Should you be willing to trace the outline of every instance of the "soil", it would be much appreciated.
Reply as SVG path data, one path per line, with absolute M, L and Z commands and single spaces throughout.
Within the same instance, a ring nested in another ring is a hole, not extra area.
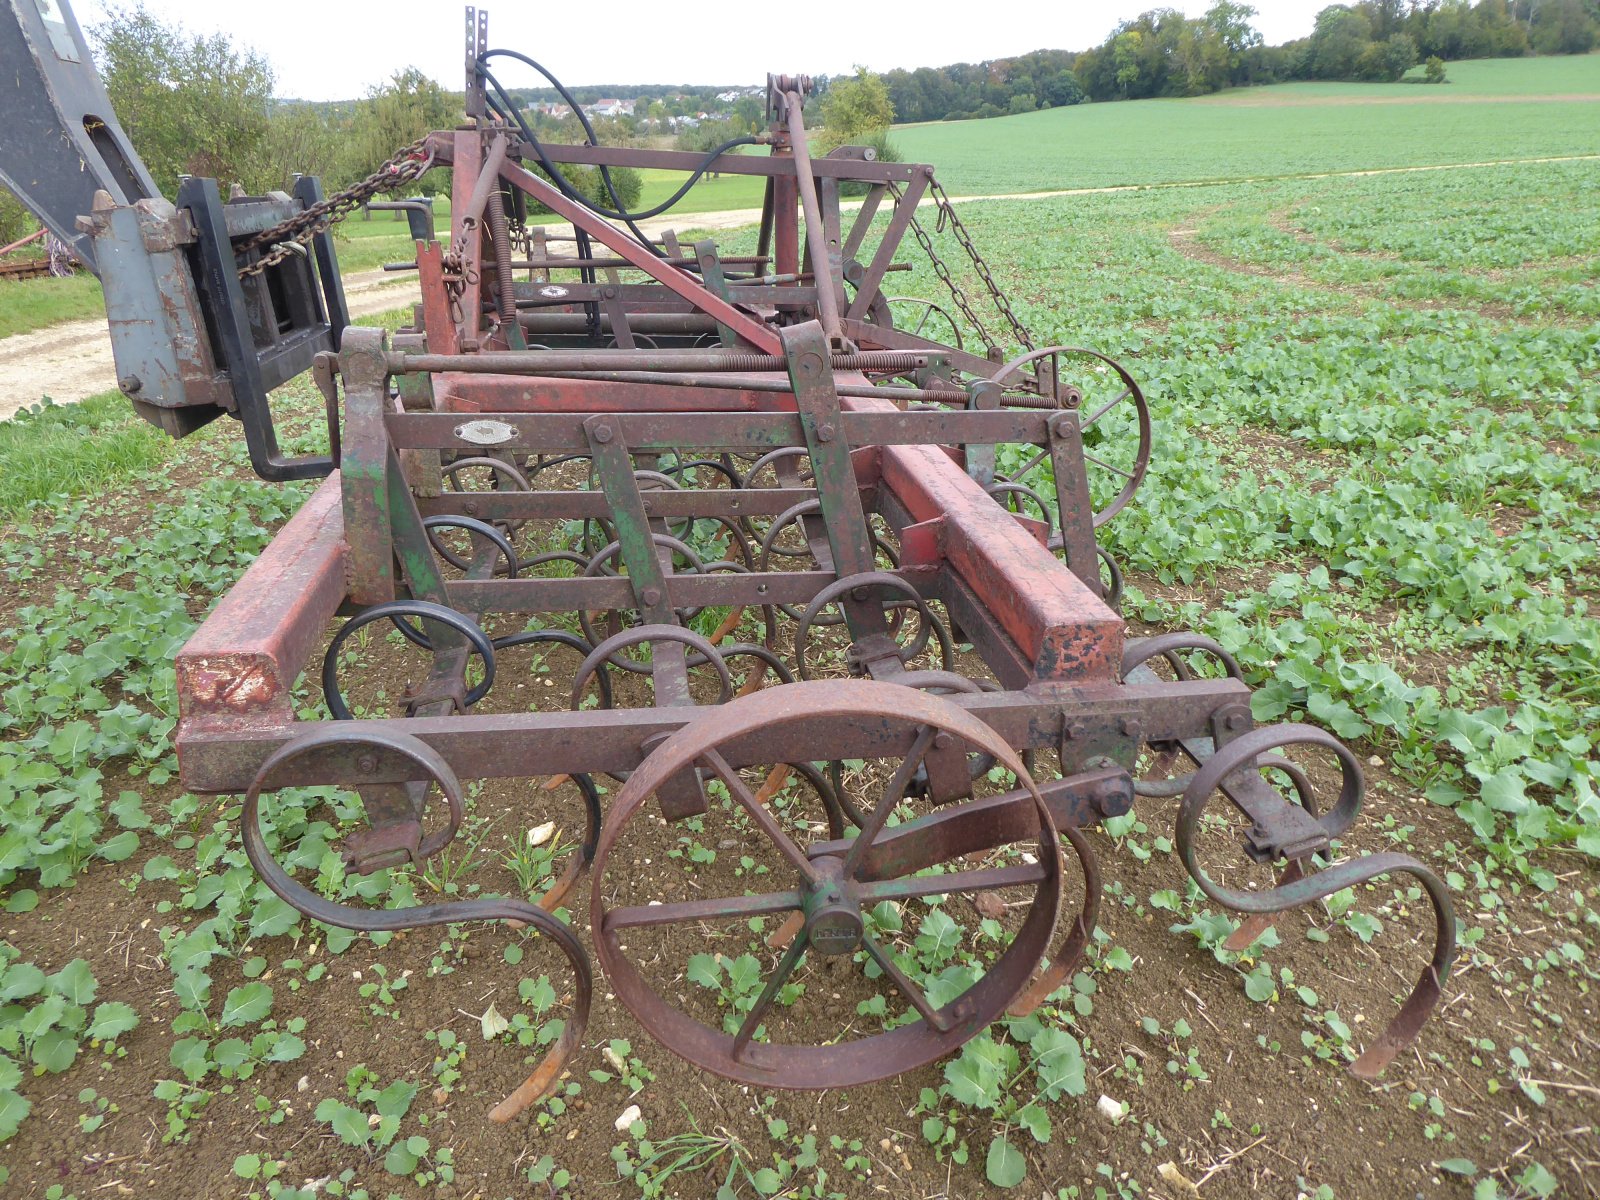
M 1000 1194 L 983 1182 L 982 1157 L 1000 1127 L 976 1112 L 960 1121 L 973 1161 L 959 1166 L 924 1143 L 918 1094 L 943 1083 L 942 1061 L 848 1092 L 766 1093 L 718 1080 L 652 1040 L 597 972 L 593 1014 L 570 1078 L 582 1086 L 565 1114 L 541 1124 L 533 1111 L 504 1126 L 484 1114 L 522 1079 L 539 1054 L 482 1039 L 479 1018 L 492 1003 L 506 1017 L 520 1011 L 518 981 L 546 974 L 566 1003 L 572 984 L 562 957 L 540 938 L 483 925 L 402 933 L 380 949 L 368 938 L 333 956 L 314 934 L 261 940 L 212 965 L 214 997 L 243 982 L 242 963 L 264 955 L 278 1018 L 305 1017 L 307 1055 L 223 1088 L 169 1141 L 168 1106 L 151 1096 L 157 1080 L 172 1077 L 170 1019 L 177 1011 L 158 930 L 193 923 L 175 884 L 142 880 L 142 865 L 155 853 L 192 856 L 147 836 L 133 860 L 88 869 L 72 888 L 44 893 L 37 911 L 0 918 L 7 939 L 47 971 L 86 957 L 106 998 L 132 1003 L 143 1019 L 110 1059 L 88 1049 L 68 1073 L 23 1082 L 35 1112 L 0 1153 L 13 1194 L 196 1196 L 244 1195 L 251 1187 L 231 1172 L 239 1154 L 282 1163 L 281 1181 L 320 1189 L 346 1169 L 375 1195 L 461 1197 L 618 1197 L 640 1190 L 618 1176 L 613 1150 L 635 1144 L 612 1123 L 636 1103 L 655 1141 L 698 1131 L 746 1154 L 752 1169 L 795 1155 L 794 1140 L 814 1133 L 831 1190 L 849 1197 L 970 1197 Z M 1568 943 L 1593 949 L 1600 871 L 1579 856 L 1548 855 L 1559 890 L 1472 887 L 1472 840 L 1453 813 L 1430 805 L 1367 747 L 1357 746 L 1369 783 L 1365 813 L 1344 842 L 1349 852 L 1397 848 L 1467 876 L 1456 897 L 1463 934 L 1482 938 L 1464 951 L 1434 1021 L 1376 1085 L 1362 1082 L 1301 1049 L 1315 1013 L 1335 1009 L 1367 1045 L 1420 971 L 1432 938 L 1427 906 L 1382 882 L 1359 901 L 1384 927 L 1368 946 L 1316 907 L 1284 916 L 1266 960 L 1318 994 L 1313 1010 L 1284 985 L 1268 1004 L 1246 999 L 1239 970 L 1218 962 L 1149 898 L 1185 886 L 1182 867 L 1153 840 L 1171 834 L 1172 801 L 1141 800 L 1142 829 L 1119 841 L 1090 830 L 1107 882 L 1099 924 L 1133 969 L 1093 971 L 1092 1011 L 1045 1010 L 1084 1042 L 1089 1068 L 1086 1094 L 1046 1104 L 1055 1129 L 1047 1145 L 1011 1131 L 1028 1162 L 1028 1181 L 1009 1196 L 1093 1195 L 1095 1186 L 1151 1197 L 1296 1197 L 1326 1185 L 1338 1199 L 1468 1195 L 1470 1187 L 1434 1164 L 1457 1157 L 1514 1174 L 1536 1159 L 1556 1174 L 1569 1197 L 1598 1195 L 1600 1044 L 1594 990 L 1581 971 L 1523 966 Z M 756 844 L 716 806 L 698 829 L 662 824 L 647 807 L 629 828 L 602 885 L 610 904 L 767 890 L 739 861 Z M 348 1099 L 346 1076 L 356 1066 L 421 1085 L 402 1132 L 453 1149 L 455 1182 L 421 1185 L 389 1175 L 376 1158 L 344 1145 L 311 1113 L 322 1098 Z M 491 818 L 470 880 L 491 891 L 513 886 L 499 860 L 532 825 L 554 819 L 569 842 L 583 823 L 572 784 L 549 791 L 537 782 L 490 784 L 474 800 L 474 813 Z M 711 995 L 680 980 L 690 954 L 759 950 L 766 970 L 779 956 L 744 929 L 703 925 L 627 942 L 656 985 L 714 1024 L 720 1014 Z M 806 967 L 807 995 L 780 1019 L 784 1039 L 813 1044 L 858 1021 L 855 1002 L 876 992 L 844 958 Z M 564 708 L 575 659 L 560 651 L 538 664 L 506 653 L 490 709 Z M 423 662 L 417 652 L 376 639 L 353 678 L 396 692 Z M 1205 859 L 1229 886 L 1266 886 L 1269 876 L 1240 859 L 1225 827 L 1206 835 Z M 174 481 L 241 466 L 221 435 L 205 430 L 174 468 Z M 449 1028 L 468 1049 L 459 1084 L 435 1091 L 438 1047 L 423 1035 Z M 592 1079 L 610 1039 L 627 1039 L 642 1087 Z M 99 527 L 132 528 L 151 502 L 142 487 L 107 496 Z M 1545 1099 L 1538 1107 L 1512 1083 L 1506 1053 L 1517 1044 L 1533 1053 Z M 729 1159 L 718 1168 L 673 1176 L 662 1194 L 693 1200 L 716 1193 Z M 116 1106 L 97 1133 L 79 1132 L 80 1092 L 89 1087 Z M 360 994 L 377 965 L 409 985 L 389 1007 Z M 108 794 L 132 786 L 158 814 L 179 789 L 109 776 Z M 574 1178 L 567 1190 L 526 1182 L 527 1169 L 548 1154 Z M 237 826 L 236 807 L 224 799 L 203 807 L 194 832 Z M 64 568 L 30 581 L 31 596 L 84 585 Z M 799 838 L 820 819 L 804 796 L 784 819 Z M 298 986 L 286 959 L 329 965 L 325 978 Z M 1169 1070 L 1192 1046 L 1204 1077 L 1187 1085 Z M 587 884 L 570 900 L 574 927 L 587 944 Z M 1146 1016 L 1168 1031 L 1181 1019 L 1194 1029 L 1188 1040 L 1145 1032 Z M 1113 1124 L 1096 1110 L 1102 1094 L 1127 1106 L 1129 1116 Z M 971 932 L 979 913 L 957 895 L 947 908 Z M 1064 918 L 1082 901 L 1074 866 L 1065 884 Z M 647 689 L 627 680 L 618 703 L 648 704 Z M 717 853 L 690 868 L 681 837 Z M 1323 796 L 1335 783 L 1325 766 L 1307 763 Z M 0 601 L 0 628 L 28 597 Z M 503 953 L 514 940 L 526 956 L 513 967 Z M 768 1132 L 773 1118 L 787 1122 L 786 1142 Z

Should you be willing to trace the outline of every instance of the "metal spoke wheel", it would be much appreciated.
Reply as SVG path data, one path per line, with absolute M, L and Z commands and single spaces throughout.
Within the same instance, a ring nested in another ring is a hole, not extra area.
M 1078 410 L 1096 528 L 1106 523 L 1130 502 L 1147 472 L 1153 442 L 1148 404 L 1137 382 L 1119 362 L 1090 349 L 1056 346 L 1029 352 L 1003 365 L 990 379 L 1002 389 L 1002 407 L 1059 408 Z M 1012 481 L 1040 486 L 1028 477 L 1049 461 L 1048 449 L 1033 451 L 1016 469 L 1000 466 Z
M 919 297 L 891 296 L 886 298 L 894 329 L 931 341 L 954 346 L 957 350 L 965 349 L 960 328 L 950 313 L 937 303 Z
M 596 952 L 617 996 L 654 1037 L 701 1068 L 747 1084 L 798 1089 L 848 1088 L 894 1075 L 952 1052 L 1004 1012 L 1048 952 L 1060 902 L 1061 856 L 1053 821 L 1019 756 L 996 732 L 947 699 L 872 680 L 783 685 L 732 701 L 670 736 L 645 759 L 613 801 L 595 860 L 590 917 Z M 862 829 L 855 839 L 834 841 L 811 800 L 788 805 L 771 777 L 797 758 L 809 762 L 840 753 L 852 756 L 851 786 L 861 798 Z M 970 795 L 969 759 L 988 754 L 1017 781 L 1013 791 L 943 805 L 913 797 L 912 780 L 923 770 L 949 794 Z M 712 802 L 705 816 L 680 825 L 663 825 L 650 799 L 676 779 L 698 769 Z M 965 951 L 969 927 L 986 929 L 983 954 Z M 1000 917 L 979 921 L 979 899 Z

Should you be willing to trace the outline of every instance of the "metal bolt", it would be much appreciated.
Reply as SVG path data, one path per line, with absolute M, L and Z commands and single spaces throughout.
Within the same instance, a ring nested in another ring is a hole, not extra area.
M 594 437 L 595 441 L 602 444 L 606 444 L 613 440 L 614 432 L 612 426 L 601 424 L 594 429 Z
M 641 594 L 641 598 L 644 603 L 649 606 L 653 606 L 659 604 L 662 598 L 661 590 L 656 587 L 648 587 L 643 590 Z
M 934 748 L 940 750 L 946 750 L 952 747 L 954 743 L 954 738 L 948 731 L 941 731 L 935 737 L 933 743 Z
M 825 443 L 832 441 L 835 435 L 835 427 L 830 423 L 824 423 L 818 428 L 817 432 L 818 440 Z
M 1119 721 L 1119 727 L 1122 734 L 1129 737 L 1139 737 L 1142 733 L 1142 725 L 1137 718 L 1126 716 Z
M 377 757 L 370 753 L 364 753 L 359 756 L 356 764 L 358 769 L 364 774 L 370 775 L 376 772 L 378 764 Z
M 142 380 L 136 374 L 131 374 L 118 379 L 119 387 L 126 394 L 131 395 L 142 390 Z
M 478 505 L 476 501 L 468 501 L 463 504 L 463 511 L 466 515 L 475 516 L 479 510 Z
M 851 594 L 852 598 L 857 601 L 864 602 L 869 598 L 869 590 L 865 585 L 852 589 Z
M 1238 709 L 1228 713 L 1224 719 L 1224 726 L 1231 732 L 1237 732 L 1243 729 L 1247 722 L 1246 714 Z

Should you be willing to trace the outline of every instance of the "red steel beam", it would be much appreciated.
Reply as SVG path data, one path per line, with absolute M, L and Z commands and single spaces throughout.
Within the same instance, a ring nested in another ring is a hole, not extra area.
M 916 522 L 940 521 L 940 541 L 944 556 L 1029 660 L 1036 679 L 1080 682 L 1118 679 L 1125 624 L 1019 522 L 980 487 L 940 446 L 883 446 L 879 459 L 882 480 Z M 842 397 L 840 406 L 849 411 L 880 411 L 894 407 L 889 400 Z
M 707 388 L 669 384 L 619 384 L 611 381 L 449 372 L 432 377 L 441 412 L 655 412 L 768 411 L 794 408 L 793 398 L 766 392 Z
M 335 470 L 281 530 L 178 653 L 176 671 L 180 714 L 184 725 L 199 718 L 244 718 L 255 724 L 286 722 L 294 718 L 291 696 L 294 681 L 346 594 L 346 559 L 339 473 Z
M 742 339 L 766 353 L 781 354 L 781 346 L 776 332 L 706 289 L 698 277 L 666 264 L 632 238 L 566 197 L 553 186 L 514 163 L 506 162 L 500 168 L 501 177 L 526 191 L 555 213 L 588 233 L 595 239 L 723 325 L 728 326 Z

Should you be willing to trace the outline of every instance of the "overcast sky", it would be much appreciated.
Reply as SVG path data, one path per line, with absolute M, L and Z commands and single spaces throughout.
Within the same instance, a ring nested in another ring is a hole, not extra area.
M 568 85 L 619 83 L 761 84 L 767 72 L 836 75 L 859 63 L 878 71 L 996 58 L 1043 48 L 1078 50 L 1100 42 L 1117 22 L 1159 5 L 1157 0 L 1100 0 L 1096 3 L 990 0 L 964 4 L 853 0 L 782 6 L 730 0 L 685 5 L 629 0 L 579 4 L 557 0 L 490 1 L 490 45 L 520 50 L 542 63 Z M 400 68 L 414 65 L 450 89 L 463 86 L 463 5 L 452 0 L 398 0 L 382 4 L 347 0 L 145 0 L 149 11 L 198 34 L 220 31 L 266 55 L 275 70 L 279 97 L 323 100 L 356 98 Z M 1260 0 L 1255 26 L 1271 44 L 1310 34 L 1315 13 L 1333 0 Z M 103 18 L 118 0 L 71 0 L 79 20 L 86 28 Z M 498 74 L 509 87 L 535 82 L 532 73 L 508 63 Z M 1167 0 L 1168 5 L 1198 16 L 1212 0 Z M 794 31 L 778 32 L 780 10 Z

